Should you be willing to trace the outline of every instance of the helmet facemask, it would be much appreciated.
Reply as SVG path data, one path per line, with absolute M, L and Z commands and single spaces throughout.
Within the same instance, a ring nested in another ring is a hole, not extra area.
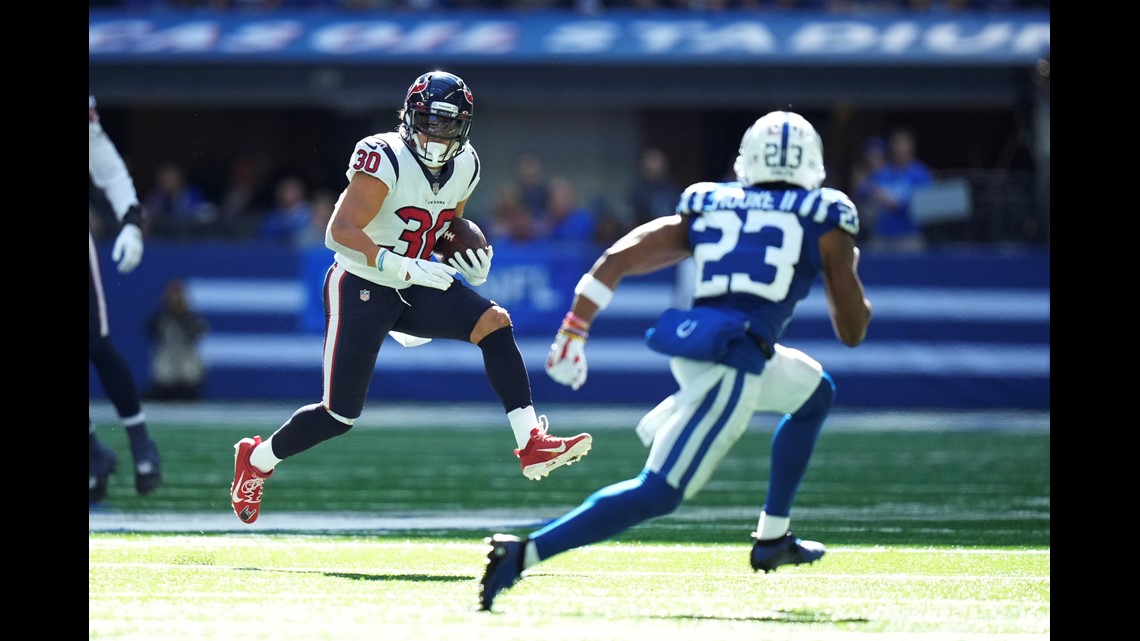
M 404 116 L 405 138 L 416 152 L 422 162 L 429 167 L 438 168 L 456 156 L 466 144 L 471 122 L 444 115 L 438 115 L 422 111 L 408 109 Z

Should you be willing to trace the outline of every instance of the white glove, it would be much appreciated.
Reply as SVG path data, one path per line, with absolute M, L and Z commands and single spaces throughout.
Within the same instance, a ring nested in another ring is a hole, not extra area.
M 487 280 L 493 255 L 493 248 L 489 246 L 485 249 L 467 249 L 467 261 L 462 254 L 457 252 L 448 260 L 448 264 L 457 269 L 471 285 L 476 286 L 483 284 Z
M 381 250 L 383 259 L 380 264 L 384 265 L 384 261 L 395 261 L 395 273 L 397 282 L 430 287 L 442 290 L 448 289 L 453 281 L 457 270 L 441 263 L 420 259 L 400 256 L 386 250 Z M 389 262 L 386 266 L 390 270 L 393 263 Z M 384 269 L 380 271 L 388 271 Z
M 143 242 L 141 228 L 132 222 L 123 226 L 113 246 L 112 258 L 117 264 L 118 271 L 125 274 L 130 272 L 140 263 L 143 253 Z
M 585 383 L 587 376 L 587 363 L 584 351 L 585 339 L 579 336 L 563 331 L 559 331 L 548 353 L 545 365 L 547 374 L 558 383 L 569 386 L 576 391 Z

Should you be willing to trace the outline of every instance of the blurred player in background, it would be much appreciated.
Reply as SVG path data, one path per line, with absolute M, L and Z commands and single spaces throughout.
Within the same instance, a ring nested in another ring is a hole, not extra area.
M 346 173 L 349 183 L 338 200 L 326 231 L 325 244 L 336 253 L 324 281 L 325 331 L 322 401 L 299 408 L 269 439 L 244 438 L 235 445 L 235 471 L 231 492 L 233 510 L 244 523 L 258 519 L 264 483 L 281 461 L 349 431 L 363 409 L 381 345 L 389 335 L 408 348 L 436 338 L 469 342 L 481 349 L 487 376 L 505 411 L 519 448 L 515 450 L 525 476 L 536 481 L 556 468 L 577 461 L 589 451 L 593 437 L 584 433 L 564 439 L 548 433 L 546 417 L 537 415 L 532 403 L 530 382 L 507 311 L 454 278 L 459 273 L 474 287 L 487 281 L 493 249 L 468 250 L 467 260 L 448 259 L 448 265 L 431 260 L 436 240 L 450 219 L 462 217 L 467 202 L 480 179 L 480 160 L 469 140 L 474 98 L 464 80 L 450 73 L 435 70 L 417 78 L 407 92 L 395 131 L 366 136 L 355 145 Z
M 162 484 L 159 454 L 155 443 L 149 434 L 136 383 L 127 363 L 110 339 L 106 303 L 94 236 L 89 227 L 89 360 L 96 370 L 105 392 L 126 429 L 135 466 L 135 482 L 137 493 L 144 495 L 157 490 Z M 91 181 L 106 197 L 121 225 L 111 254 L 120 273 L 129 273 L 137 267 L 143 255 L 143 209 L 139 203 L 133 180 L 119 152 L 100 124 L 94 96 L 89 96 L 89 173 Z M 89 416 L 89 501 L 98 503 L 106 496 L 110 477 L 118 465 L 115 451 L 97 439 L 94 422 Z
M 798 302 L 806 297 L 817 275 L 822 275 L 835 335 L 851 348 L 863 342 L 872 314 L 857 269 L 859 252 L 855 243 L 859 223 L 856 209 L 844 192 L 820 187 L 825 176 L 822 143 L 814 127 L 799 114 L 777 110 L 760 118 L 744 133 L 735 165 L 738 182 L 693 184 L 682 193 L 674 215 L 646 222 L 612 245 L 580 280 L 572 306 L 550 349 L 545 369 L 554 380 L 577 389 L 587 381 L 585 347 L 591 322 L 609 304 L 622 278 L 660 270 L 692 256 L 697 264 L 692 309 L 666 310 L 646 340 L 652 348 L 668 355 L 679 390 L 643 417 L 636 430 L 651 451 L 639 476 L 598 490 L 578 507 L 524 538 L 498 533 L 485 540 L 490 546 L 479 592 L 481 609 L 490 610 L 497 594 L 519 580 L 527 569 L 562 552 L 608 539 L 644 521 L 670 513 L 701 489 L 758 412 L 783 413 L 771 443 L 771 469 L 766 499 L 752 536 L 751 568 L 768 572 L 787 564 L 813 563 L 824 555 L 825 546 L 793 535 L 789 512 L 823 424 L 832 407 L 836 385 L 820 364 L 804 353 L 778 344 Z

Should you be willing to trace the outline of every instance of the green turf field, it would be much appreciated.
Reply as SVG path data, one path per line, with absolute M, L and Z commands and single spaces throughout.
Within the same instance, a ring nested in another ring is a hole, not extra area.
M 100 434 L 121 456 L 108 501 L 91 509 L 89 588 L 89 638 L 178 641 L 338 639 L 548 641 L 634 639 L 653 641 L 911 639 L 931 640 L 1048 639 L 1050 635 L 1050 448 L 1048 428 L 1007 430 L 984 424 L 964 424 L 953 430 L 878 430 L 833 419 L 824 429 L 792 515 L 796 534 L 826 543 L 829 552 L 820 562 L 757 575 L 748 566 L 749 537 L 764 497 L 770 428 L 750 428 L 703 492 L 672 515 L 628 531 L 613 541 L 566 553 L 534 568 L 529 576 L 497 599 L 494 613 L 476 611 L 476 584 L 483 565 L 482 538 L 497 530 L 521 534 L 575 506 L 594 489 L 636 475 L 647 453 L 630 428 L 594 429 L 594 450 L 581 462 L 536 483 L 521 476 L 507 427 L 363 426 L 281 465 L 266 487 L 261 518 L 247 527 L 231 513 L 228 497 L 234 442 L 242 436 L 273 431 L 263 423 L 210 425 L 150 421 L 164 457 L 166 484 L 155 496 L 134 495 L 124 434 L 101 426 Z

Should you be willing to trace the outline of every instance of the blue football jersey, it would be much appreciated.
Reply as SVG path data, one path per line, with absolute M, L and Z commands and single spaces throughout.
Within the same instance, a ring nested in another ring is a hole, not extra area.
M 692 304 L 726 306 L 746 313 L 751 320 L 753 331 L 772 344 L 780 340 L 797 304 L 807 296 L 821 267 L 818 242 L 823 234 L 837 227 L 854 236 L 859 232 L 857 209 L 847 195 L 837 189 L 823 188 L 812 190 L 793 188 L 766 189 L 734 182 L 693 184 L 681 194 L 676 212 L 687 217 L 696 270 Z

